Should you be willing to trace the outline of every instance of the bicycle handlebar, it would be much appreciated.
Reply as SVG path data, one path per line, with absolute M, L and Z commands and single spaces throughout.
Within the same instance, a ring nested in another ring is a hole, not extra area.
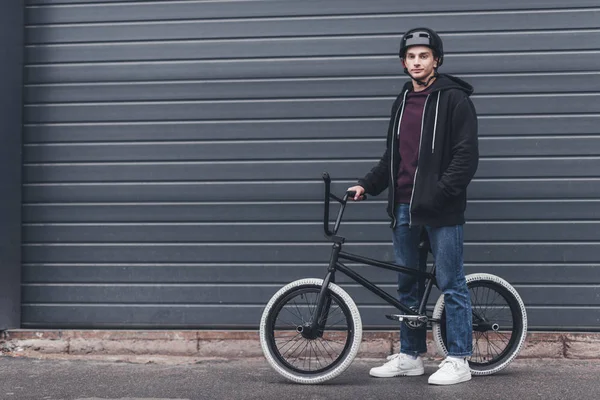
M 331 179 L 328 173 L 324 172 L 322 175 L 325 185 L 325 194 L 324 221 L 323 219 L 324 226 L 325 236 L 329 238 L 334 238 L 339 228 L 341 221 L 346 205 L 348 198 L 356 195 L 356 191 L 347 191 L 342 199 L 331 193 L 330 187 L 331 185 Z M 331 198 L 337 200 L 341 205 L 332 231 L 329 228 L 329 218 L 330 200 Z M 361 197 L 362 199 L 366 199 L 367 197 L 364 193 Z

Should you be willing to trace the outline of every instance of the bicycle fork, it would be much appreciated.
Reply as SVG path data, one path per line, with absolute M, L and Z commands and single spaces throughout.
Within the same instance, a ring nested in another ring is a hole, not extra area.
M 333 246 L 333 250 L 331 256 L 327 274 L 325 278 L 317 299 L 317 305 L 314 311 L 307 334 L 307 338 L 314 339 L 318 337 L 322 337 L 331 305 L 331 297 L 328 293 L 330 283 L 335 283 L 335 277 L 336 265 L 341 247 L 341 243 L 335 243 Z

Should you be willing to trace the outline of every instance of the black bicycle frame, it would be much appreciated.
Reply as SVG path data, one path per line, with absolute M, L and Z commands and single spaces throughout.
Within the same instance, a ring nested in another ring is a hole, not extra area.
M 325 184 L 325 201 L 324 224 L 325 236 L 334 242 L 326 276 L 317 299 L 317 305 L 314 316 L 327 316 L 330 300 L 326 293 L 330 283 L 334 283 L 336 270 L 341 272 L 373 293 L 391 305 L 409 315 L 419 316 L 424 314 L 429 295 L 434 284 L 437 285 L 434 267 L 431 273 L 381 261 L 349 253 L 343 252 L 342 248 L 345 238 L 336 235 L 344 212 L 348 197 L 356 194 L 348 191 L 342 199 L 330 193 L 330 176 L 324 172 L 323 177 Z M 339 261 L 340 259 L 412 275 L 417 277 L 423 285 L 427 281 L 420 304 L 417 310 L 413 310 L 368 280 Z M 333 230 L 329 230 L 329 211 L 330 197 L 338 201 L 341 205 Z M 314 333 L 325 324 L 325 317 L 313 318 L 311 329 Z M 427 247 L 422 247 L 420 257 L 426 257 L 428 252 Z
M 334 270 L 328 270 L 328 274 L 335 274 L 335 271 L 339 271 L 360 284 L 364 287 L 396 308 L 410 315 L 416 315 L 423 314 L 428 299 L 427 298 L 435 281 L 435 277 L 433 274 L 393 264 L 387 263 L 364 257 L 340 251 L 339 258 L 364 264 L 371 266 L 409 274 L 415 276 L 420 279 L 426 280 L 427 284 L 425 288 L 425 294 L 417 311 L 408 307 L 396 299 L 356 272 L 350 269 L 341 262 L 336 262 Z

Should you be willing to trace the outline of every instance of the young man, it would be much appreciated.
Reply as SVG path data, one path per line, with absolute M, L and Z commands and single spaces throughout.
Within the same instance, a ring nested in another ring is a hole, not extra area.
M 355 200 L 360 200 L 363 192 L 374 196 L 389 188 L 387 212 L 392 219 L 393 239 L 396 263 L 411 268 L 425 268 L 425 261 L 419 259 L 419 235 L 423 226 L 428 234 L 436 264 L 437 283 L 445 298 L 447 343 L 448 357 L 441 363 L 438 371 L 429 377 L 429 384 L 448 385 L 471 380 L 471 375 L 467 359 L 472 353 L 472 319 L 470 298 L 466 283 L 463 264 L 463 229 L 467 187 L 476 172 L 478 161 L 477 119 L 475 109 L 469 97 L 473 90 L 472 86 L 458 78 L 436 72 L 443 62 L 443 44 L 436 32 L 426 27 L 409 30 L 403 37 L 399 53 L 405 72 L 411 78 L 393 104 L 388 131 L 386 150 L 378 164 L 355 186 L 348 189 L 356 192 Z M 426 352 L 426 328 L 412 329 L 402 323 L 400 335 L 400 353 L 389 357 L 383 366 L 370 369 L 370 375 L 377 377 L 413 376 L 425 374 L 420 354 Z M 417 307 L 420 289 L 417 280 L 413 277 L 400 273 L 398 280 L 399 299 L 407 305 Z

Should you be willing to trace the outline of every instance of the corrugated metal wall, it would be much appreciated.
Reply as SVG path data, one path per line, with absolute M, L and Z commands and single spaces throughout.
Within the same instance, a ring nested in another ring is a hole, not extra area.
M 20 327 L 21 293 L 21 253 L 20 249 L 21 239 L 21 189 L 22 108 L 24 19 L 23 6 L 16 2 L 2 2 L 0 6 L 0 75 L 0 184 L 2 191 L 0 209 L 0 331 Z
M 341 191 L 365 173 L 382 154 L 391 103 L 405 80 L 396 54 L 401 33 L 414 26 L 427 25 L 441 32 L 448 53 L 442 72 L 457 74 L 476 86 L 474 101 L 480 117 L 481 166 L 470 191 L 465 254 L 468 272 L 483 271 L 505 276 L 522 293 L 534 329 L 598 329 L 600 325 L 600 154 L 600 11 L 598 1 L 456 1 L 402 2 L 389 0 L 305 1 L 111 1 L 29 0 L 26 8 L 24 170 L 23 327 L 257 327 L 262 307 L 279 286 L 297 278 L 323 276 L 330 246 L 322 237 L 321 172 L 328 169 Z M 390 261 L 392 251 L 383 195 L 348 209 L 346 226 L 339 231 L 349 238 L 348 250 Z M 361 305 L 363 321 L 370 327 L 389 326 L 378 298 L 362 289 L 345 285 Z M 395 274 L 356 268 L 394 292 Z

